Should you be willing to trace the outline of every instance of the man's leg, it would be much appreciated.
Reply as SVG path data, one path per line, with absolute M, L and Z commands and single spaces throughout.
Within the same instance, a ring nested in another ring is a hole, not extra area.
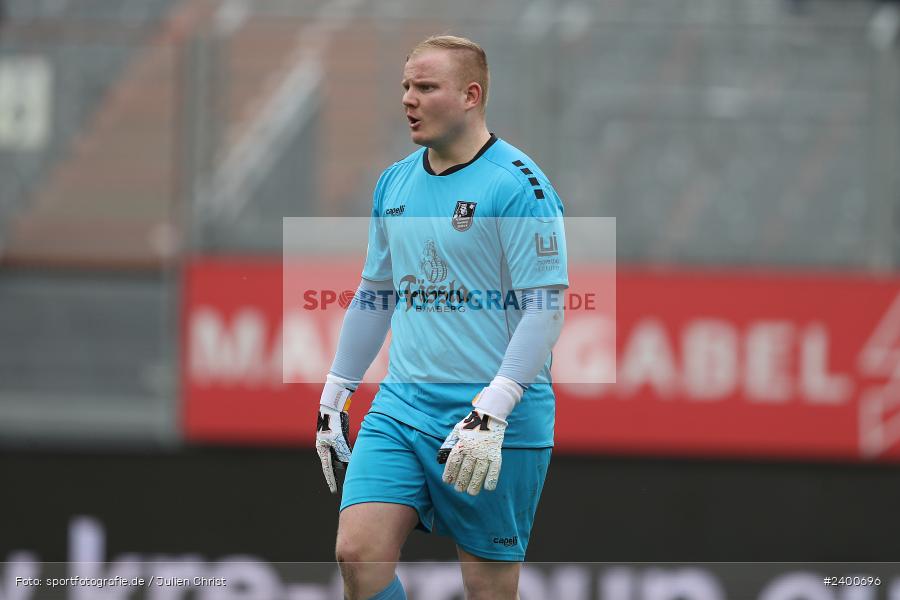
M 521 563 L 513 562 L 494 561 L 483 559 L 469 553 L 457 546 L 457 550 L 460 562 L 467 600 L 518 600 L 518 582 Z
M 336 555 L 344 581 L 346 600 L 365 600 L 385 589 L 393 580 L 402 545 L 419 520 L 416 510 L 409 506 L 399 504 L 375 502 L 366 502 L 346 507 L 340 514 L 336 546 Z
M 421 522 L 423 526 L 431 526 L 433 509 L 425 484 L 423 469 L 411 446 L 415 430 L 385 415 L 370 412 L 365 416 L 344 481 L 336 547 L 336 554 L 345 583 L 346 597 L 352 600 L 367 600 L 373 596 L 380 600 L 406 598 L 398 581 L 393 584 L 395 567 L 402 546 L 412 529 Z

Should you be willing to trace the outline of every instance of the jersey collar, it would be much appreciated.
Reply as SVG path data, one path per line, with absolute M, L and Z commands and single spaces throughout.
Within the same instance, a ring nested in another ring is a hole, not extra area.
M 428 158 L 428 154 L 427 147 L 423 155 L 423 167 L 428 174 L 438 176 L 445 176 L 456 172 L 472 164 L 486 152 L 498 139 L 494 133 L 491 133 L 489 139 L 481 148 L 471 160 L 465 163 L 452 166 L 440 173 L 435 173 L 431 167 Z

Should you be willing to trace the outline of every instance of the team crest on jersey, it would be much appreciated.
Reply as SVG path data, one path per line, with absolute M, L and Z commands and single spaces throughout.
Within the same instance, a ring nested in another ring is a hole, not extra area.
M 477 203 L 463 200 L 458 201 L 451 221 L 454 228 L 458 231 L 462 232 L 467 230 L 471 227 Z

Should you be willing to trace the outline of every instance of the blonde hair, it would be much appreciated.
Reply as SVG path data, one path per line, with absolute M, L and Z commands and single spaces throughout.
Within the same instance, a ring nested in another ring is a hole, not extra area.
M 429 37 L 421 41 L 412 49 L 407 57 L 407 61 L 414 56 L 429 50 L 451 50 L 460 55 L 462 60 L 458 61 L 460 76 L 466 85 L 471 82 L 475 82 L 479 84 L 482 90 L 481 109 L 484 110 L 487 104 L 490 75 L 485 51 L 480 45 L 467 38 L 449 35 L 438 35 Z

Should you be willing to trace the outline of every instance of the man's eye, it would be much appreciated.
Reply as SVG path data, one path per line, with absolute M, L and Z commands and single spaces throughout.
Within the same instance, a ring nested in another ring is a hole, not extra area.
M 423 85 L 419 88 L 424 92 L 432 91 L 434 88 L 434 86 L 428 85 Z

